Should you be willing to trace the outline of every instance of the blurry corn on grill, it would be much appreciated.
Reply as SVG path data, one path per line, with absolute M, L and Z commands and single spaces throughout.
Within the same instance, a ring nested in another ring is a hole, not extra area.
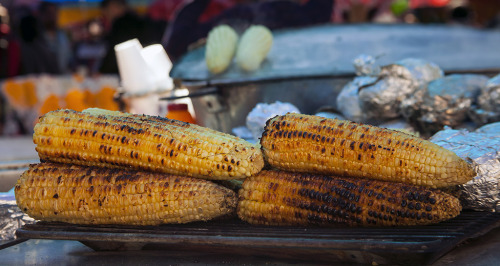
M 196 125 L 160 117 L 113 112 L 95 109 L 90 111 L 78 112 L 71 110 L 61 110 L 50 112 L 40 118 L 34 129 L 33 140 L 41 160 L 63 163 L 72 163 L 82 165 L 110 167 L 128 167 L 136 169 L 190 176 L 209 179 L 232 179 L 243 178 L 259 172 L 265 164 L 259 147 L 236 137 Z
M 469 164 L 452 152 L 428 141 L 397 131 L 346 121 L 299 114 L 289 114 L 268 120 L 261 140 L 262 150 L 267 161 L 274 167 L 284 170 L 369 178 L 388 181 L 400 182 L 436 188 L 456 185 L 465 183 L 474 177 L 475 173 Z
M 116 224 L 139 225 L 155 225 L 167 223 L 185 223 L 193 221 L 208 220 L 233 213 L 236 207 L 237 198 L 233 191 L 206 180 L 173 175 L 114 169 L 49 163 L 42 163 L 32 166 L 21 176 L 15 187 L 16 200 L 19 208 L 33 218 L 45 221 L 54 221 L 78 224 Z
M 438 190 L 399 183 L 355 178 L 335 177 L 280 171 L 269 171 L 265 170 L 254 176 L 246 179 L 243 184 L 243 188 L 239 191 L 238 216 L 243 220 L 252 224 L 275 225 L 326 225 L 343 224 L 353 226 L 399 226 L 432 224 L 455 217 L 460 213 L 461 207 L 458 199 Z

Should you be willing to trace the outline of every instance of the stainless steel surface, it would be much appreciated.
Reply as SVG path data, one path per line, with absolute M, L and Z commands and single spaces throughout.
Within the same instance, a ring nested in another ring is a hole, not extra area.
M 22 173 L 28 168 L 29 164 L 36 163 L 40 161 L 37 159 L 28 159 L 24 160 L 0 161 L 0 192 L 8 192 L 15 184 L 15 183 Z
M 22 136 L 24 137 L 8 138 L 0 138 L 0 193 L 9 191 L 13 186 L 23 171 L 27 168 L 30 163 L 35 163 L 39 161 L 38 156 L 35 150 L 35 145 L 33 144 L 31 136 Z
M 16 161 L 29 160 L 34 160 L 38 159 L 38 155 L 35 149 L 35 145 L 32 140 L 32 136 L 28 135 L 27 136 L 11 137 L 0 137 L 0 162 Z
M 257 103 L 273 103 L 277 101 L 293 103 L 303 113 L 313 114 L 320 108 L 326 106 L 331 106 L 335 107 L 337 94 L 345 84 L 353 78 L 351 77 L 319 77 L 313 78 L 295 79 L 225 85 L 219 85 L 219 94 L 210 95 L 198 97 L 192 99 L 193 106 L 198 122 L 202 125 L 225 132 L 230 133 L 232 128 L 245 125 L 248 113 L 254 108 Z M 197 87 L 188 87 L 190 91 L 196 92 Z
M 275 79 L 283 79 L 291 77 L 304 77 L 351 74 L 356 73 L 352 61 L 361 54 L 366 54 L 378 57 L 377 62 L 381 65 L 386 65 L 410 57 L 423 59 L 437 64 L 446 72 L 461 72 L 474 70 L 495 69 L 500 70 L 500 54 L 497 47 L 500 42 L 500 34 L 496 31 L 445 25 L 395 25 L 367 24 L 331 25 L 309 27 L 298 29 L 277 30 L 273 32 L 274 40 L 273 46 L 267 58 L 260 69 L 250 74 L 240 71 L 235 65 L 223 74 L 214 76 L 208 72 L 204 58 L 204 47 L 193 50 L 180 60 L 173 68 L 170 74 L 172 78 L 187 81 L 206 81 L 213 85 L 219 84 L 223 81 L 245 81 Z

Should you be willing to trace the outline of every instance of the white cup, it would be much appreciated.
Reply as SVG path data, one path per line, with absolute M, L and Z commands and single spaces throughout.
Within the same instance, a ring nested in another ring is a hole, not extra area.
M 156 88 L 161 89 L 173 89 L 173 84 L 171 77 L 170 79 L 169 73 L 172 67 L 172 63 L 167 54 L 165 50 L 161 44 L 154 44 L 146 47 L 141 50 L 142 56 L 152 71 L 155 77 L 155 82 Z
M 117 62 L 122 83 L 122 86 L 126 92 L 132 93 L 142 93 L 154 90 L 155 88 L 155 76 L 141 54 L 142 46 L 136 38 L 128 41 L 115 45 L 114 49 L 116 54 Z

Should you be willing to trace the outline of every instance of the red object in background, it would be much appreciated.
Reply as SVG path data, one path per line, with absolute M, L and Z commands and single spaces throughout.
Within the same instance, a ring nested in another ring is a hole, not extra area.
M 196 122 L 188 110 L 188 105 L 184 103 L 172 103 L 167 106 L 168 111 L 166 117 L 168 118 L 190 123 L 195 124 Z
M 449 5 L 450 0 L 410 0 L 410 8 L 413 9 L 423 7 L 442 7 L 447 5 L 448 3 Z
M 175 12 L 178 8 L 184 1 L 185 0 L 157 0 L 150 5 L 147 12 L 150 18 L 157 20 L 161 20 L 170 21 L 174 16 Z
M 171 21 L 175 16 L 176 11 L 190 1 L 182 0 L 157 0 L 150 5 L 148 9 L 148 14 L 152 19 L 159 20 Z M 212 0 L 204 12 L 200 17 L 199 22 L 205 22 L 215 16 L 219 15 L 223 11 L 235 5 L 236 1 L 234 0 Z

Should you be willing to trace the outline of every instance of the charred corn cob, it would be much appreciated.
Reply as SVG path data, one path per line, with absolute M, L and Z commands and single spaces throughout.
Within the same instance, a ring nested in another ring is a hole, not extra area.
M 22 174 L 15 187 L 15 194 L 17 203 L 20 209 L 35 219 L 46 221 L 54 221 L 78 224 L 116 224 L 139 225 L 155 225 L 167 223 L 185 223 L 193 221 L 208 220 L 235 212 L 237 196 L 233 191 L 206 180 L 181 176 L 135 171 L 128 171 L 117 169 L 58 164 L 52 163 L 41 163 L 32 166 Z
M 342 224 L 352 226 L 402 226 L 431 224 L 453 218 L 460 213 L 461 207 L 458 199 L 438 190 L 400 183 L 390 182 L 357 178 L 335 177 L 279 171 L 268 171 L 264 170 L 255 176 L 246 179 L 243 184 L 243 188 L 239 191 L 239 197 L 237 213 L 241 219 L 252 224 L 275 225 L 327 225 Z
M 247 177 L 260 171 L 264 164 L 262 154 L 259 147 L 236 137 L 196 125 L 165 118 L 97 110 L 78 112 L 71 110 L 60 110 L 51 112 L 41 117 L 34 129 L 33 139 L 38 153 L 41 160 L 63 163 L 72 163 L 82 165 L 108 167 L 128 167 L 136 169 L 190 176 L 209 179 L 235 179 Z
M 434 188 L 443 187 L 466 183 L 475 176 L 475 172 L 469 164 L 452 152 L 428 141 L 405 133 L 347 121 L 297 114 L 288 114 L 268 120 L 261 141 L 262 149 L 266 160 L 273 166 L 283 170 L 368 178 L 389 181 L 393 181 L 425 186 Z

